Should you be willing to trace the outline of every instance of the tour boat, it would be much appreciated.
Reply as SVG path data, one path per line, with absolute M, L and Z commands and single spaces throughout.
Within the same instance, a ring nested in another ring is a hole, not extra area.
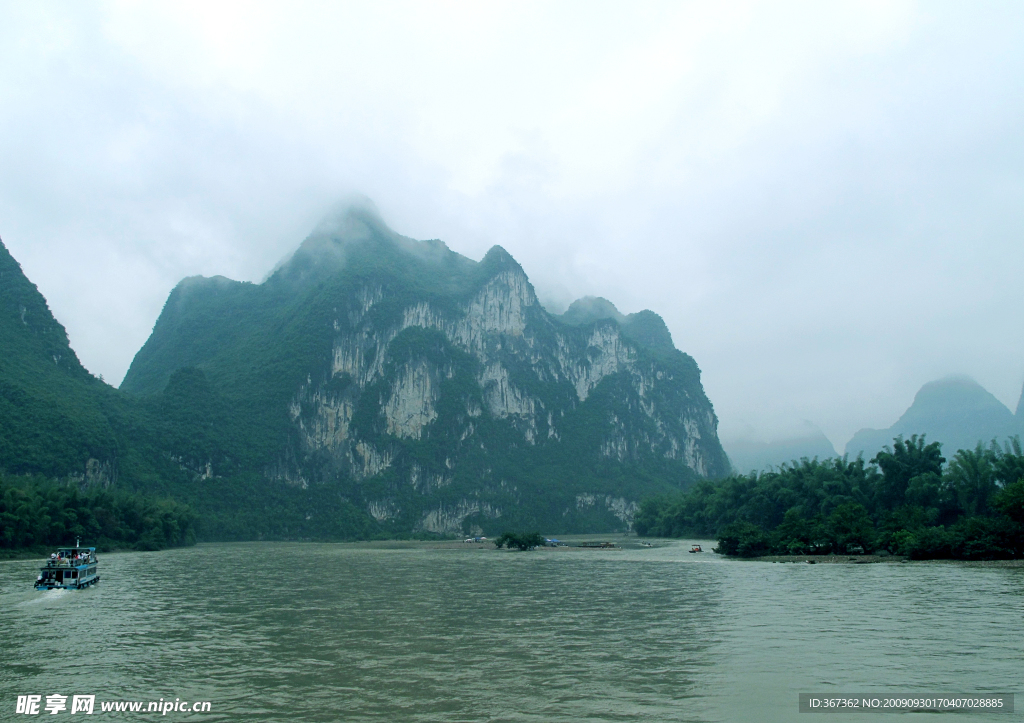
M 92 585 L 99 581 L 98 563 L 94 547 L 79 547 L 76 540 L 76 547 L 60 548 L 50 556 L 35 582 L 35 590 L 68 589 L 81 589 Z

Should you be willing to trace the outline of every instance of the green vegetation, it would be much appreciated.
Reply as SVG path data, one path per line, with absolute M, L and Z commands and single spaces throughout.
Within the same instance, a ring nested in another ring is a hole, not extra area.
M 497 548 L 507 547 L 509 549 L 516 548 L 521 551 L 527 551 L 544 545 L 546 540 L 537 532 L 520 533 L 506 532 L 493 541 Z
M 118 457 L 123 450 L 118 431 L 123 424 L 125 410 L 114 390 L 87 372 L 69 345 L 65 330 L 53 317 L 43 297 L 23 273 L 4 245 L 0 242 L 0 468 L 12 474 L 41 474 L 51 478 L 84 472 L 86 460 L 92 458 L 102 460 Z
M 433 535 L 432 530 L 460 516 L 463 534 L 539 528 L 570 532 L 625 530 L 620 502 L 673 491 L 697 479 L 678 450 L 688 420 L 714 420 L 695 360 L 675 348 L 663 321 L 651 312 L 608 317 L 595 313 L 571 323 L 549 314 L 538 303 L 522 305 L 526 333 L 485 332 L 470 343 L 466 311 L 486 288 L 518 306 L 518 295 L 527 283 L 515 259 L 496 246 L 477 264 L 437 242 L 402 239 L 373 218 L 352 217 L 367 233 L 316 232 L 263 284 L 239 283 L 222 277 L 184 279 L 170 295 L 147 343 L 139 351 L 119 390 L 94 377 L 79 362 L 39 291 L 0 243 L 0 473 L 49 479 L 54 489 L 107 490 L 112 494 L 168 497 L 196 511 L 193 528 L 197 540 L 351 540 Z M 637 369 L 604 376 L 583 401 L 562 367 L 567 358 L 582 368 L 593 362 L 592 339 L 619 335 L 627 341 Z M 432 384 L 431 421 L 414 435 L 394 430 L 383 407 L 412 369 Z M 698 452 L 712 474 L 724 474 L 729 463 L 713 433 L 696 437 Z M 428 309 L 432 322 L 408 325 L 406 315 L 413 309 Z M 338 349 L 362 360 L 342 371 Z M 488 314 L 506 313 L 505 299 L 489 303 Z M 640 388 L 630 375 L 642 370 L 648 380 Z M 489 400 L 500 397 L 507 407 L 497 411 Z
M 0 476 L 0 549 L 8 550 L 49 548 L 72 545 L 80 538 L 82 544 L 103 549 L 120 548 L 156 550 L 168 547 L 194 544 L 196 515 L 191 508 L 169 499 L 117 490 L 94 489 L 83 492 L 75 486 L 59 485 L 41 478 Z
M 866 464 L 862 459 L 833 458 L 822 461 L 803 459 L 774 471 L 733 476 L 714 482 L 700 482 L 687 492 L 646 499 L 633 522 L 638 534 L 666 536 L 717 535 L 720 553 L 737 556 L 868 553 L 878 551 L 920 559 L 1003 559 L 1024 557 L 1024 457 L 1019 438 L 1005 444 L 958 451 L 946 465 L 938 443 L 926 443 L 924 436 L 913 435 L 908 441 L 899 436 Z
M 1020 557 L 1024 517 L 1024 462 L 1019 443 L 958 451 L 946 465 L 939 444 L 899 437 L 866 464 L 860 457 L 795 462 L 776 471 L 702 482 L 678 456 L 678 440 L 694 440 L 711 476 L 725 474 L 729 465 L 713 433 L 694 437 L 681 427 L 681 418 L 714 420 L 694 359 L 675 349 L 662 319 L 650 311 L 624 316 L 603 299 L 580 300 L 559 319 L 536 305 L 523 306 L 528 333 L 487 337 L 485 356 L 447 331 L 465 322 L 465 307 L 498 277 L 522 273 L 513 258 L 496 246 L 477 264 L 434 242 L 411 242 L 367 218 L 365 239 L 318 233 L 262 285 L 193 277 L 178 285 L 118 391 L 83 369 L 45 300 L 0 243 L 0 549 L 71 543 L 73 534 L 108 545 L 152 548 L 204 540 L 344 540 L 425 536 L 423 520 L 451 518 L 461 507 L 462 534 L 542 527 L 560 532 L 609 531 L 623 528 L 610 503 L 656 494 L 642 504 L 634 526 L 644 535 L 714 534 L 727 555 L 886 551 L 914 557 Z M 399 435 L 381 413 L 386 401 L 413 368 L 424 369 L 437 391 L 431 419 L 416 435 Z M 582 398 L 561 366 L 566 355 L 582 366 L 592 362 L 593 340 L 617 331 L 635 357 L 634 371 L 607 375 Z M 526 396 L 534 413 L 488 412 L 488 397 Z M 498 540 L 527 550 L 539 537 L 509 533 Z M 419 326 L 405 322 L 412 309 L 428 310 L 435 323 Z M 349 365 L 339 372 L 336 350 L 374 363 Z M 508 380 L 480 382 L 496 364 Z M 631 373 L 647 374 L 642 399 Z
M 303 488 L 297 485 L 267 479 L 259 474 L 241 474 L 232 477 L 179 486 L 175 492 L 175 498 L 182 500 L 200 513 L 195 527 L 198 539 L 204 541 L 292 540 L 309 541 L 349 541 L 408 537 L 408 534 L 391 533 L 351 501 L 351 489 L 347 484 L 328 482 Z
M 508 526 L 576 531 L 622 531 L 626 524 L 604 504 L 605 497 L 632 499 L 682 488 L 696 479 L 657 421 L 639 409 L 692 410 L 691 417 L 705 419 L 712 413 L 700 386 L 700 371 L 692 358 L 675 349 L 661 318 L 649 311 L 622 318 L 622 334 L 638 343 L 637 362 L 667 380 L 639 395 L 627 372 L 608 376 L 581 402 L 573 384 L 556 370 L 567 337 L 585 364 L 589 340 L 599 325 L 619 322 L 597 317 L 565 324 L 536 305 L 527 308 L 531 340 L 515 335 L 488 340 L 487 364 L 500 364 L 513 387 L 537 401 L 533 419 L 487 413 L 481 356 L 438 329 L 405 324 L 407 310 L 428 307 L 444 326 L 458 327 L 468 305 L 498 274 L 523 272 L 513 258 L 496 246 L 478 264 L 452 252 L 439 242 L 409 242 L 369 219 L 367 235 L 357 242 L 343 236 L 314 233 L 291 259 L 260 286 L 222 279 L 187 278 L 172 292 L 149 340 L 136 357 L 121 386 L 153 420 L 145 458 L 174 459 L 182 469 L 160 469 L 144 486 L 189 502 L 202 513 L 201 539 L 404 537 L 414 533 L 426 515 L 458 508 L 467 499 L 479 500 L 480 511 L 464 519 L 462 533 L 496 533 Z M 436 390 L 435 417 L 418 436 L 400 435 L 388 427 L 382 407 L 410 368 L 425 368 Z M 323 428 L 325 408 L 351 410 L 346 435 L 334 448 L 309 444 L 300 431 Z M 628 438 L 661 440 L 661 447 L 632 445 L 624 459 L 601 456 L 614 419 Z M 357 356 L 377 364 L 372 374 L 360 379 L 335 369 L 334 346 L 343 342 Z M 712 472 L 725 473 L 728 461 L 712 434 L 698 442 Z M 362 475 L 356 442 L 390 462 L 376 474 Z M 579 504 L 578 495 L 594 496 L 601 504 Z M 676 439 L 686 434 L 673 412 Z M 197 482 L 207 469 L 213 478 Z M 370 517 L 371 507 L 387 514 Z

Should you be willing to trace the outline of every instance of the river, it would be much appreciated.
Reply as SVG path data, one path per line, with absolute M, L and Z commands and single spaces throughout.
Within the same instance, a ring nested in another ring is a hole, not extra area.
M 948 563 L 841 565 L 776 564 L 725 559 L 712 553 L 688 554 L 689 542 L 659 541 L 654 549 L 639 548 L 632 539 L 620 550 L 495 551 L 491 545 L 407 543 L 345 544 L 270 543 L 212 544 L 159 552 L 100 555 L 101 583 L 86 591 L 32 591 L 35 561 L 0 562 L 0 720 L 30 719 L 14 713 L 18 695 L 66 695 L 69 716 L 73 695 L 95 695 L 97 720 L 308 721 L 795 721 L 799 693 L 875 695 L 1012 693 L 1024 691 L 1024 568 L 972 567 Z M 151 714 L 101 712 L 101 701 L 160 701 L 209 701 L 211 712 Z M 953 720 L 1018 720 L 1024 704 L 1019 699 L 1016 713 L 955 714 Z M 828 722 L 877 720 L 877 714 L 834 714 Z M 899 720 L 922 720 L 931 713 L 904 713 Z M 801 722 L 822 716 L 799 714 Z

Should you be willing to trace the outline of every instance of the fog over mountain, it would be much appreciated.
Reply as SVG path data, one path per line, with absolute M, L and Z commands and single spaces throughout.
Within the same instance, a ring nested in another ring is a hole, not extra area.
M 806 421 L 800 428 L 791 430 L 787 433 L 769 440 L 759 439 L 753 429 L 748 429 L 746 435 L 721 440 L 735 473 L 744 474 L 753 471 L 760 471 L 799 461 L 804 458 L 822 460 L 839 456 L 833 445 L 820 429 Z
M 852 456 L 862 454 L 869 458 L 899 435 L 908 438 L 914 434 L 925 434 L 928 441 L 941 441 L 945 455 L 950 458 L 958 449 L 974 449 L 979 442 L 986 447 L 993 441 L 1004 443 L 1012 437 L 1024 434 L 1024 416 L 1020 412 L 1020 404 L 1016 415 L 973 379 L 963 376 L 950 376 L 924 385 L 915 397 L 913 404 L 887 429 L 861 429 L 846 446 L 846 453 Z
M 337 201 L 356 191 L 371 196 L 394 231 L 410 238 L 442 238 L 453 251 L 476 260 L 498 244 L 526 268 L 541 303 L 553 314 L 569 313 L 573 300 L 600 296 L 625 318 L 644 309 L 658 310 L 675 345 L 697 360 L 724 439 L 781 440 L 808 419 L 839 450 L 861 429 L 885 429 L 911 406 L 922 384 L 954 374 L 968 374 L 1008 409 L 1015 409 L 1024 379 L 1024 288 L 1018 280 L 1024 261 L 1024 5 L 1015 2 L 945 3 L 553 4 L 80 4 L 68 2 L 0 5 L 0 236 L 49 303 L 86 370 L 117 384 L 150 334 L 170 291 L 185 277 L 218 275 L 258 284 Z

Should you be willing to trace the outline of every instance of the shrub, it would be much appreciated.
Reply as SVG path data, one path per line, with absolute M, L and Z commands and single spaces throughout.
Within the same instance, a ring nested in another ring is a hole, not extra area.
M 517 548 L 521 551 L 527 551 L 544 545 L 544 539 L 538 532 L 520 533 L 515 533 L 505 532 L 493 542 L 497 548 L 507 547 L 508 549 Z

